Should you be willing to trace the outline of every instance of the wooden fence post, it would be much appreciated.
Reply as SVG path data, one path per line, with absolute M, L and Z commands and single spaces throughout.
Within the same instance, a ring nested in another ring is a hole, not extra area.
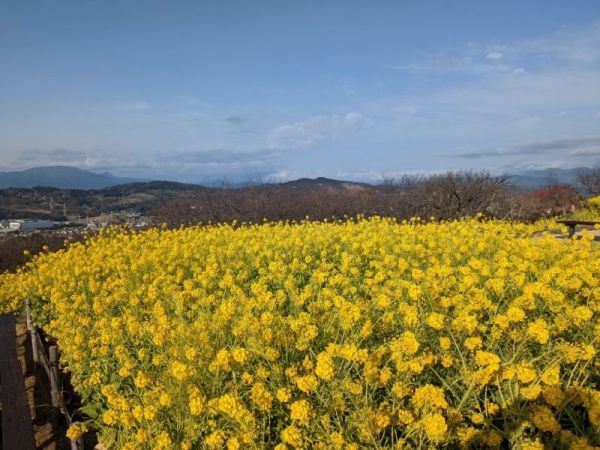
M 59 398 L 61 394 L 59 388 L 58 354 L 57 348 L 54 344 L 49 347 L 49 362 L 51 374 L 50 379 L 51 385 L 51 389 L 52 405 L 56 408 L 60 408 L 59 402 Z
M 27 298 L 25 302 L 27 328 L 29 332 L 31 341 L 33 360 L 36 367 L 39 363 L 38 342 L 37 335 L 37 331 L 35 326 L 32 321 L 31 316 L 30 302 Z

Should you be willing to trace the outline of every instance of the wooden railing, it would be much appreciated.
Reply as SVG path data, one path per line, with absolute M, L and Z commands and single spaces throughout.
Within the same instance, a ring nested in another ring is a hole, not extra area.
M 0 319 L 0 383 L 2 407 L 2 448 L 6 450 L 35 450 L 36 447 L 31 416 L 26 394 L 22 368 L 17 356 L 16 329 L 15 317 L 10 314 L 1 314 Z
M 41 366 L 45 372 L 50 382 L 52 406 L 63 415 L 69 427 L 72 423 L 72 417 L 69 413 L 64 401 L 58 361 L 58 347 L 54 345 L 48 345 L 48 353 L 46 353 L 46 346 L 32 320 L 29 300 L 25 300 L 25 308 L 27 328 L 31 339 L 32 357 L 35 364 Z M 82 438 L 70 440 L 71 450 L 84 450 Z
M 36 446 L 30 409 L 25 389 L 24 377 L 20 362 L 17 357 L 16 322 L 13 314 L 0 314 L 0 384 L 2 408 L 2 450 L 35 450 Z M 72 425 L 72 417 L 67 409 L 63 396 L 58 360 L 58 348 L 54 345 L 46 345 L 32 321 L 29 301 L 25 301 L 25 311 L 27 328 L 31 341 L 32 358 L 36 369 L 41 367 L 44 371 L 50 382 L 52 405 L 56 414 L 62 413 L 68 426 Z M 70 440 L 71 450 L 84 450 L 82 438 Z

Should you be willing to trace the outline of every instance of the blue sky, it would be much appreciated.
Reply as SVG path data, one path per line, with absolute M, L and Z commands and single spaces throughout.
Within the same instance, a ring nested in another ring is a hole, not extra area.
M 232 180 L 258 176 L 275 181 L 311 175 L 372 181 L 386 175 L 466 168 L 485 168 L 495 172 L 589 165 L 600 159 L 600 1 L 585 1 L 327 1 L 51 1 L 3 0 L 0 6 L 0 171 L 43 165 L 64 164 L 119 174 L 197 182 L 226 178 Z

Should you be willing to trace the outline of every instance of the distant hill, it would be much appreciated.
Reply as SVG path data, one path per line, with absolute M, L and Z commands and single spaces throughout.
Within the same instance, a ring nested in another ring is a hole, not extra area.
M 97 173 L 68 166 L 48 166 L 33 168 L 21 171 L 7 172 L 0 172 L 0 189 L 13 188 L 30 188 L 38 186 L 52 187 L 62 189 L 100 189 L 111 186 L 145 180 L 140 179 L 117 177 L 107 172 L 103 173 Z
M 63 210 L 70 216 L 90 217 L 105 213 L 124 211 L 137 212 L 146 214 L 153 208 L 178 198 L 183 199 L 211 189 L 196 185 L 160 181 L 137 182 L 112 186 L 100 189 L 63 189 L 51 187 L 17 188 L 0 189 L 0 219 L 19 218 L 34 218 L 58 220 L 63 220 Z
M 280 184 L 283 186 L 288 186 L 300 188 L 327 187 L 337 189 L 343 189 L 362 188 L 373 187 L 373 184 L 351 181 L 339 180 L 322 177 L 316 178 L 302 178 L 282 183 Z
M 562 169 L 554 169 L 532 170 L 523 172 L 519 174 L 509 175 L 509 181 L 510 181 L 517 186 L 525 188 L 537 188 L 546 186 L 552 183 L 576 184 L 577 175 L 581 172 L 589 171 L 591 169 L 584 167 L 578 167 L 580 168 Z
M 60 220 L 65 212 L 70 216 L 88 217 L 110 212 L 127 211 L 145 214 L 176 201 L 180 202 L 178 207 L 189 208 L 189 204 L 212 202 L 221 209 L 234 211 L 240 207 L 252 209 L 256 207 L 256 195 L 277 195 L 286 201 L 311 198 L 314 193 L 324 192 L 342 196 L 353 192 L 374 193 L 381 192 L 382 186 L 373 184 L 324 178 L 303 178 L 281 183 L 250 186 L 205 186 L 167 181 L 141 181 L 117 177 L 107 173 L 99 174 L 71 167 L 56 166 L 36 168 L 20 172 L 0 172 L 0 219 L 17 218 L 40 218 Z M 579 172 L 589 170 L 589 168 L 533 170 L 509 176 L 509 180 L 516 186 L 526 189 L 535 189 L 553 183 L 574 183 Z M 231 193 L 223 192 L 230 189 Z
M 61 189 L 96 190 L 122 185 L 127 185 L 122 188 L 118 187 L 111 192 L 106 192 L 107 195 L 115 195 L 123 190 L 128 191 L 164 190 L 171 191 L 187 190 L 192 189 L 194 185 L 172 182 L 154 182 L 148 186 L 149 179 L 118 177 L 107 172 L 99 173 L 68 166 L 48 166 L 28 169 L 22 171 L 0 172 L 0 189 L 17 188 L 50 187 Z M 532 170 L 509 175 L 509 180 L 516 186 L 529 189 L 539 188 L 555 182 L 564 183 L 576 183 L 577 173 L 591 169 L 582 167 L 581 168 Z M 299 189 L 306 189 L 326 187 L 332 189 L 362 189 L 371 187 L 378 182 L 369 183 L 331 179 L 323 177 L 316 178 L 302 178 L 286 182 L 280 183 L 281 186 Z M 232 184 L 231 188 L 244 187 L 244 185 Z

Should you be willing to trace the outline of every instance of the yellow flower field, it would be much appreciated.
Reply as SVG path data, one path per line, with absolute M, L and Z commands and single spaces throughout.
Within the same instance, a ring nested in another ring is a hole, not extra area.
M 173 230 L 155 229 L 139 233 L 115 229 L 65 250 L 36 256 L 21 272 L 0 276 L 1 309 L 18 310 L 24 298 L 31 298 L 37 323 L 57 339 L 63 363 L 82 398 L 89 421 L 75 426 L 68 432 L 72 438 L 89 428 L 98 430 L 101 443 L 110 448 L 140 449 L 197 448 L 355 449 L 362 448 L 563 448 L 582 449 L 600 445 L 600 365 L 597 350 L 600 333 L 600 251 L 589 239 L 561 240 L 543 232 L 544 224 L 529 225 L 471 219 L 438 224 L 415 221 L 401 224 L 383 218 L 345 222 L 198 227 Z

